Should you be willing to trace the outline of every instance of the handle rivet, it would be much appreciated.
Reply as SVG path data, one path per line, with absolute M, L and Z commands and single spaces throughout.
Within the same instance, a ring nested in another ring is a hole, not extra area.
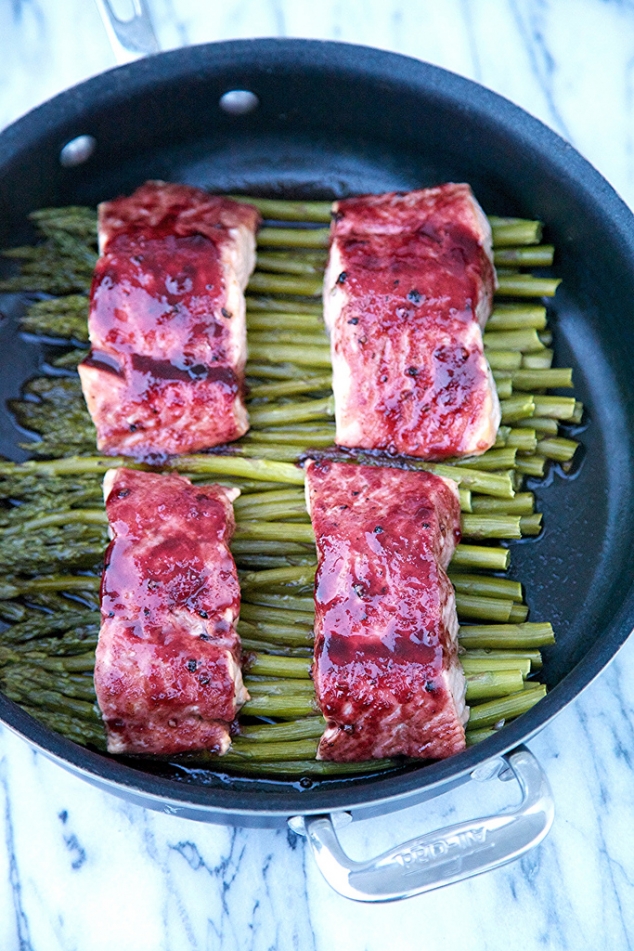
M 92 156 L 96 148 L 96 139 L 91 135 L 79 135 L 66 143 L 60 151 L 59 158 L 60 163 L 63 167 L 68 168 L 74 167 L 84 163 Z
M 219 107 L 225 112 L 232 115 L 245 115 L 255 110 L 259 104 L 259 99 L 256 94 L 248 90 L 236 89 L 225 92 L 220 98 L 219 103 Z

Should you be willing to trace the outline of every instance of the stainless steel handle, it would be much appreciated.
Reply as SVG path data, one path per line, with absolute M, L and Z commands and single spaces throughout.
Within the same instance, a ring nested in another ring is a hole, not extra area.
M 390 901 L 409 897 L 435 889 L 493 869 L 516 859 L 541 842 L 550 829 L 554 816 L 554 805 L 548 781 L 534 756 L 524 746 L 503 757 L 518 781 L 523 798 L 519 805 L 505 809 L 497 815 L 465 822 L 413 839 L 373 859 L 363 862 L 352 861 L 344 852 L 337 837 L 331 815 L 304 817 L 302 826 L 320 870 L 330 885 L 344 897 L 367 902 Z M 292 828 L 299 829 L 296 819 Z
M 160 49 L 152 24 L 146 0 L 130 0 L 133 11 L 133 15 L 130 19 L 124 20 L 115 15 L 111 0 L 95 0 L 105 25 L 106 31 L 118 64 L 124 64 L 154 53 L 158 53 Z

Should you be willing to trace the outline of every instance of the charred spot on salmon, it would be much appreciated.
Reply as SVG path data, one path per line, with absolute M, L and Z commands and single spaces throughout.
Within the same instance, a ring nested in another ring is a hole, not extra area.
M 124 373 L 117 359 L 107 352 L 91 348 L 88 354 L 81 362 L 80 366 L 91 367 L 105 373 L 111 374 L 118 377 L 123 377 Z
M 188 372 L 193 379 L 203 379 L 207 377 L 208 373 L 208 368 L 201 364 L 197 364 L 189 368 Z
M 206 381 L 212 383 L 217 383 L 225 387 L 231 392 L 238 392 L 238 381 L 235 373 L 230 367 L 212 367 L 201 364 L 196 364 L 192 366 L 181 365 L 169 360 L 158 360 L 139 354 L 133 354 L 131 359 L 132 369 L 150 378 L 150 386 L 152 381 L 159 383 L 163 381 Z

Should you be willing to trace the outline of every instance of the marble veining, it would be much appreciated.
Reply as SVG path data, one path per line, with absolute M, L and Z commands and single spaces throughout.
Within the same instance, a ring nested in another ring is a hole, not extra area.
M 336 896 L 321 877 L 303 840 L 288 829 L 256 830 L 201 824 L 135 807 L 87 785 L 37 753 L 5 729 L 0 731 L 0 951 L 243 951 L 331 951 L 379 951 L 397 945 L 402 951 L 459 948 L 463 951 L 568 951 L 623 951 L 634 946 L 634 642 L 629 641 L 608 669 L 530 744 L 549 777 L 556 803 L 555 826 L 543 845 L 520 861 L 492 873 L 401 904 L 361 906 Z M 162 48 L 229 38 L 272 35 L 326 38 L 378 46 L 424 59 L 481 82 L 535 114 L 580 150 L 634 208 L 634 4 L 629 0 L 395 0 L 324 0 L 319 5 L 301 0 L 149 0 Z M 0 5 L 0 128 L 58 91 L 115 65 L 96 8 L 88 0 L 5 0 Z M 353 823 L 341 831 L 341 840 L 354 857 L 367 857 L 423 831 L 498 808 L 518 795 L 514 783 L 470 783 L 439 799 L 373 820 Z
M 398 932 L 400 947 L 496 949 L 543 947 L 561 949 L 629 948 L 634 930 L 632 835 L 630 830 L 634 807 L 631 760 L 634 705 L 626 690 L 634 671 L 634 650 L 627 644 L 612 667 L 530 744 L 548 774 L 558 806 L 554 829 L 543 845 L 520 861 L 485 876 L 403 903 L 380 906 L 357 906 L 333 894 L 318 873 L 303 839 L 286 829 L 254 830 L 200 824 L 139 809 L 90 787 L 32 751 L 5 729 L 0 740 L 2 752 L 0 784 L 5 835 L 0 882 L 0 948 L 83 949 L 277 948 L 324 949 L 341 946 L 379 951 Z M 517 798 L 515 783 L 471 783 L 434 801 L 379 819 L 354 823 L 340 832 L 344 846 L 357 858 L 367 857 L 407 838 L 458 819 L 492 811 Z M 434 924 L 420 943 L 425 920 Z

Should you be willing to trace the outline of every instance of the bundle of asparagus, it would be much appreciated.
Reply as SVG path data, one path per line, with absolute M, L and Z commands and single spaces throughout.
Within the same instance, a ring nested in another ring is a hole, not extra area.
M 314 537 L 304 504 L 303 471 L 294 464 L 306 451 L 319 452 L 334 443 L 329 349 L 322 322 L 320 296 L 328 235 L 329 203 L 250 199 L 268 220 L 258 238 L 258 265 L 248 289 L 250 432 L 237 443 L 218 452 L 178 457 L 165 466 L 196 480 L 239 486 L 242 494 L 236 503 L 237 529 L 232 547 L 241 576 L 243 600 L 239 629 L 248 660 L 245 678 L 251 697 L 241 712 L 238 736 L 223 759 L 195 753 L 173 760 L 185 766 L 284 776 L 337 776 L 397 766 L 391 761 L 342 765 L 313 760 L 323 727 L 310 678 L 313 615 Z M 19 273 L 0 284 L 0 289 L 32 294 L 21 324 L 28 333 L 65 346 L 47 374 L 27 383 L 24 399 L 11 402 L 17 421 L 41 437 L 27 445 L 35 458 L 25 464 L 0 463 L 0 562 L 7 576 L 0 586 L 0 616 L 12 624 L 0 635 L 0 683 L 4 692 L 43 722 L 77 742 L 105 747 L 91 679 L 99 620 L 97 602 L 101 562 L 107 539 L 100 483 L 105 470 L 130 460 L 94 456 L 94 431 L 83 402 L 75 368 L 87 345 L 87 295 L 96 254 L 96 215 L 90 208 L 40 210 L 32 216 L 44 239 L 39 245 L 11 249 L 7 254 L 22 262 Z M 552 263 L 553 247 L 541 244 L 540 223 L 493 217 L 494 253 L 500 281 L 498 300 L 483 339 L 502 405 L 502 422 L 495 447 L 479 457 L 441 465 L 409 459 L 401 463 L 447 476 L 459 484 L 463 537 L 450 568 L 461 624 L 460 639 L 471 713 L 467 729 L 468 743 L 478 742 L 535 704 L 546 692 L 537 679 L 542 662 L 540 648 L 555 642 L 550 623 L 530 623 L 521 584 L 499 575 L 510 567 L 508 540 L 539 534 L 541 521 L 532 492 L 522 490 L 524 476 L 544 477 L 550 459 L 569 469 L 578 444 L 559 432 L 560 423 L 578 425 L 584 409 L 573 397 L 546 394 L 547 389 L 572 387 L 572 371 L 553 367 L 552 337 L 541 298 L 554 296 L 558 281 L 521 270 Z M 344 457 L 381 465 L 381 459 L 359 452 Z

